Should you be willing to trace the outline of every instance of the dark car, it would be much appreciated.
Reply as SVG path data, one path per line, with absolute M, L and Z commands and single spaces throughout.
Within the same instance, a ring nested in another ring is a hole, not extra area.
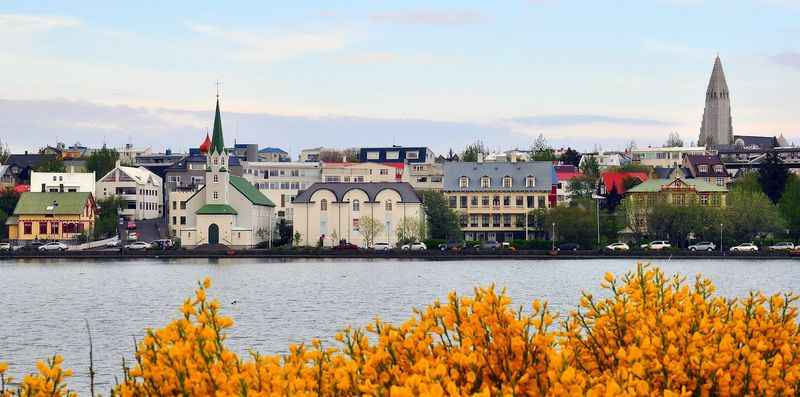
M 462 247 L 460 243 L 454 242 L 447 242 L 449 243 L 445 243 L 439 244 L 439 246 L 438 247 L 440 251 L 458 251 L 462 249 Z
M 19 248 L 20 253 L 21 252 L 39 252 L 39 248 L 45 244 L 44 242 L 36 241 L 30 243 Z
M 580 248 L 579 244 L 575 243 L 561 243 L 557 248 L 558 251 L 578 251 Z
M 486 241 L 481 243 L 480 248 L 482 250 L 497 250 L 501 248 L 502 248 L 502 244 L 500 242 L 494 241 Z
M 358 246 L 351 243 L 342 243 L 338 245 L 333 247 L 332 250 L 339 251 L 351 251 L 359 250 Z

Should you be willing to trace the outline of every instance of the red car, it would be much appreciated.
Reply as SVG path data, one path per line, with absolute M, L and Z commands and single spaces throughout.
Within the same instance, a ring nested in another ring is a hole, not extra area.
M 129 230 L 132 230 L 137 228 L 136 223 L 133 221 L 128 221 L 127 224 L 126 228 Z

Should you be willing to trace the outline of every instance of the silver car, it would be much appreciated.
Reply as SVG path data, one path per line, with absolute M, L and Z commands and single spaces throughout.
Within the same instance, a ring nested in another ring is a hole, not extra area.
M 696 251 L 704 251 L 708 252 L 715 251 L 717 247 L 716 247 L 715 243 L 711 242 L 699 242 L 688 247 L 689 251 L 695 252 Z
M 57 251 L 62 252 L 67 250 L 68 248 L 64 243 L 58 242 L 50 242 L 39 247 L 38 250 L 41 252 Z
M 768 247 L 768 250 L 773 251 L 790 251 L 795 249 L 795 245 L 793 243 L 789 242 L 782 242 L 775 244 Z

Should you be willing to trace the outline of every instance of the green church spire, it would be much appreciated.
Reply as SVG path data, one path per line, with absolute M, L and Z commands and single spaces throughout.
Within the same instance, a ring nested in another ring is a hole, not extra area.
M 216 110 L 213 131 L 211 146 L 209 149 L 209 153 L 213 153 L 215 152 L 221 154 L 223 153 L 225 149 L 223 137 L 221 117 L 220 113 L 219 98 L 217 98 L 216 106 Z

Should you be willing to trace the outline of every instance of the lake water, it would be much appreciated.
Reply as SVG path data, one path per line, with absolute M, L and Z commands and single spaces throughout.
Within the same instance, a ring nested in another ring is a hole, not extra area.
M 396 323 L 410 317 L 412 307 L 423 307 L 437 298 L 446 298 L 448 292 L 470 293 L 474 287 L 492 283 L 507 289 L 515 304 L 529 304 L 532 299 L 546 299 L 555 310 L 563 312 L 574 308 L 583 289 L 597 294 L 604 271 L 620 273 L 636 268 L 635 259 L 525 261 L 508 260 L 443 262 L 386 260 L 274 261 L 238 260 L 160 260 L 100 261 L 32 260 L 0 261 L 0 360 L 11 363 L 10 373 L 17 377 L 34 369 L 35 361 L 59 353 L 65 357 L 65 365 L 76 372 L 69 385 L 86 395 L 88 366 L 88 340 L 84 321 L 89 320 L 93 332 L 96 382 L 105 395 L 119 373 L 122 358 L 133 359 L 134 338 L 141 339 L 147 327 L 160 327 L 179 315 L 178 310 L 183 299 L 192 295 L 197 281 L 209 276 L 215 281 L 209 295 L 220 299 L 225 313 L 232 316 L 236 323 L 227 343 L 241 354 L 252 348 L 261 353 L 284 353 L 290 343 L 307 342 L 314 337 L 331 341 L 336 332 L 348 325 L 363 326 L 376 317 Z M 800 294 L 800 260 L 751 261 L 673 260 L 654 262 L 668 273 L 678 272 L 690 276 L 701 272 L 716 283 L 719 293 L 729 296 L 742 296 L 754 288 L 770 293 L 791 291 Z

